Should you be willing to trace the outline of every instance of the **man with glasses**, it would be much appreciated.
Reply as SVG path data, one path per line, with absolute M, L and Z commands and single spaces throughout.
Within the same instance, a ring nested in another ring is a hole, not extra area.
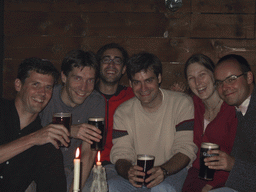
M 104 96 L 106 104 L 105 120 L 105 124 L 107 132 L 107 137 L 106 141 L 105 148 L 101 153 L 101 161 L 103 161 L 103 165 L 110 164 L 110 151 L 112 147 L 113 117 L 114 113 L 116 109 L 120 104 L 134 96 L 132 89 L 119 84 L 121 78 L 126 71 L 126 63 L 128 59 L 128 54 L 126 50 L 118 44 L 114 43 L 110 43 L 105 45 L 99 49 L 96 55 L 98 63 L 100 67 L 99 81 L 95 89 L 97 90 Z
M 242 56 L 231 54 L 220 59 L 216 66 L 215 70 L 216 88 L 221 98 L 228 104 L 236 107 L 237 111 L 238 124 L 236 136 L 231 154 L 231 156 L 220 150 L 213 150 L 209 152 L 210 154 L 217 153 L 219 156 L 210 157 L 205 159 L 205 165 L 212 169 L 219 169 L 227 171 L 230 171 L 228 179 L 224 188 L 212 190 L 213 192 L 222 191 L 226 192 L 233 191 L 255 191 L 256 187 L 256 120 L 256 89 L 254 89 L 254 77 L 248 62 Z

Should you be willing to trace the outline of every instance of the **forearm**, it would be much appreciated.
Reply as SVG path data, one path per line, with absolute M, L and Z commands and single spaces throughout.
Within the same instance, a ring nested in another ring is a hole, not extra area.
M 0 163 L 2 163 L 12 158 L 30 148 L 35 145 L 31 136 L 31 134 L 26 136 L 25 136 L 11 142 L 6 144 L 4 144 L 0 146 Z
M 168 161 L 161 166 L 166 169 L 169 173 L 171 175 L 177 173 L 188 165 L 190 161 L 189 157 L 181 153 L 178 153 L 176 154 Z
M 132 163 L 129 161 L 124 159 L 120 159 L 115 163 L 115 167 L 116 169 L 118 174 L 123 177 L 123 178 L 128 179 L 128 172 L 131 167 L 132 167 Z

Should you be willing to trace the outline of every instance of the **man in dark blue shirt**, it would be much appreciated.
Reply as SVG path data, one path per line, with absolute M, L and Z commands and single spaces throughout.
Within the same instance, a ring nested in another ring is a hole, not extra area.
M 62 155 L 57 142 L 61 142 L 63 145 L 68 146 L 69 138 L 69 134 L 66 128 L 62 125 L 55 125 L 51 124 L 43 128 L 38 114 L 47 104 L 51 98 L 53 86 L 57 82 L 59 74 L 55 67 L 48 61 L 37 58 L 30 58 L 24 60 L 20 65 L 18 71 L 18 76 L 15 81 L 15 88 L 17 92 L 16 98 L 11 101 L 4 99 L 0 99 L 0 191 L 24 191 L 34 179 L 37 184 L 37 191 L 66 191 L 66 183 L 63 164 Z

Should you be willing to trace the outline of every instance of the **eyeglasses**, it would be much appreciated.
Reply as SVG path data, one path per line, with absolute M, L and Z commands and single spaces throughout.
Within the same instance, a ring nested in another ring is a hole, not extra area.
M 108 64 L 112 63 L 110 62 L 113 61 L 113 63 L 117 65 L 121 65 L 123 62 L 121 58 L 117 57 L 113 58 L 115 59 L 111 59 L 108 57 L 103 57 L 103 60 L 102 58 L 101 63 Z
M 223 86 L 224 81 L 227 85 L 231 85 L 235 83 L 238 78 L 244 75 L 246 75 L 246 73 L 241 73 L 243 74 L 236 76 L 238 75 L 232 75 L 228 77 L 222 81 L 220 80 L 216 80 L 215 83 L 216 87 L 218 88 L 222 86 Z

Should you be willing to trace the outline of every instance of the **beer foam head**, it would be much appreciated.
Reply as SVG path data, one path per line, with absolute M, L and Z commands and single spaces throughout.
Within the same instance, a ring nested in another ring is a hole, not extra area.
M 71 113 L 65 113 L 62 112 L 58 113 L 54 113 L 54 115 L 52 116 L 57 117 L 71 117 Z
M 90 121 L 94 121 L 98 122 L 99 121 L 104 121 L 104 118 L 102 117 L 91 117 L 87 120 Z
M 217 144 L 205 142 L 204 141 L 201 145 L 201 148 L 212 149 L 219 149 L 219 145 Z
M 137 159 L 140 160 L 153 160 L 156 158 L 154 156 L 148 155 L 137 155 Z

